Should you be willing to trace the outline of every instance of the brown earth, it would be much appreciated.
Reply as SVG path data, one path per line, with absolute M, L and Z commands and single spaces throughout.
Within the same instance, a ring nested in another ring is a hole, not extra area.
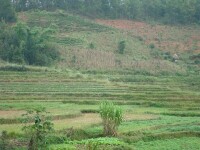
M 193 48 L 196 47 L 196 49 L 200 49 L 200 30 L 196 28 L 191 28 L 184 26 L 175 26 L 159 25 L 155 25 L 142 22 L 126 20 L 101 20 L 99 19 L 95 21 L 97 22 L 97 23 L 113 27 L 114 28 L 121 29 L 131 34 L 131 36 L 139 38 L 141 40 L 143 40 L 146 45 L 154 44 L 156 48 L 158 48 L 166 52 L 171 52 L 172 54 L 177 53 L 189 52 L 193 51 Z
M 97 19 L 96 22 L 100 24 L 106 25 L 116 28 L 120 29 L 124 29 L 128 30 L 135 29 L 136 26 L 138 30 L 139 27 L 140 28 L 144 28 L 148 25 L 142 22 L 135 22 L 127 20 L 105 20 Z
M 99 115 L 100 114 L 96 114 L 90 113 L 92 114 L 84 114 L 80 116 L 75 118 L 71 118 L 62 120 L 58 120 L 54 121 L 54 122 L 56 126 L 56 128 L 62 128 L 64 123 L 69 127 L 81 128 L 87 126 L 89 126 L 93 124 L 97 124 L 101 123 L 101 119 Z M 156 115 L 146 114 L 126 114 L 124 117 L 124 121 L 141 120 L 148 120 L 157 119 L 160 117 Z
M 12 110 L 6 111 L 0 110 L 0 118 L 5 118 L 14 119 L 21 116 L 23 114 L 25 114 L 25 111 L 16 110 Z

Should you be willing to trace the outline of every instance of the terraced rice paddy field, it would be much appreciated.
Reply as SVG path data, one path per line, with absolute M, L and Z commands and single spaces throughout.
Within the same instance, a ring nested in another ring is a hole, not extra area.
M 45 107 L 48 112 L 52 115 L 56 131 L 68 131 L 69 127 L 85 133 L 80 133 L 78 140 L 83 140 L 79 137 L 87 138 L 85 139 L 99 137 L 102 133 L 101 119 L 98 113 L 99 105 L 102 101 L 111 101 L 121 106 L 124 112 L 124 120 L 119 129 L 119 139 L 131 148 L 138 149 L 155 149 L 155 144 L 158 149 L 194 149 L 196 150 L 200 148 L 200 94 L 200 80 L 199 76 L 188 75 L 182 76 L 148 76 L 128 74 L 124 75 L 119 72 L 103 74 L 91 74 L 72 72 L 68 71 L 64 72 L 44 70 L 45 71 L 29 71 L 25 72 L 5 71 L 0 72 L 0 132 L 6 130 L 11 134 L 22 134 L 22 125 L 19 120 L 26 111 L 35 108 Z

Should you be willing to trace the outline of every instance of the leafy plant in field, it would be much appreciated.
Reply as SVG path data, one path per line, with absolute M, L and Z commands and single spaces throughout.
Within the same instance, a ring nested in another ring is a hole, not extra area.
M 86 144 L 86 149 L 89 150 L 97 150 L 99 146 L 98 140 L 97 142 L 88 141 Z
M 77 143 L 82 144 L 84 144 L 87 150 L 97 150 L 104 149 L 108 149 L 108 146 L 117 146 L 124 145 L 124 143 L 118 139 L 116 138 L 95 138 L 97 139 L 92 139 L 84 140 L 80 142 Z
M 94 49 L 95 47 L 96 46 L 92 43 L 89 44 L 90 49 Z
M 86 150 L 104 150 L 119 149 L 121 150 L 123 148 L 128 150 L 127 148 L 127 144 L 117 138 L 110 137 L 112 138 L 106 137 L 102 137 L 104 138 L 97 138 L 87 139 L 79 141 L 75 140 L 71 141 L 66 141 L 65 144 L 61 144 L 53 145 L 50 146 L 50 150 L 57 150 L 66 149 L 73 150 L 77 148 L 77 149 Z
M 156 48 L 154 47 L 156 46 L 152 43 L 148 46 L 152 49 Z
M 115 136 L 117 135 L 117 131 L 118 127 L 122 122 L 123 117 L 122 114 L 122 109 L 119 107 L 114 105 L 113 103 L 109 102 L 103 102 L 102 104 L 101 102 L 100 109 L 100 114 L 103 121 L 104 131 L 104 135 L 107 136 Z
M 124 41 L 120 41 L 118 45 L 118 50 L 120 54 L 123 54 L 126 46 L 126 42 Z
M 8 133 L 6 131 L 2 131 L 0 138 L 0 149 L 3 150 L 11 150 L 14 148 L 9 144 L 8 137 Z
M 50 119 L 50 117 L 46 117 L 47 113 L 44 109 L 40 109 L 42 110 L 29 111 L 25 114 L 23 116 L 23 123 L 25 123 L 25 126 L 21 129 L 24 131 L 25 131 L 28 136 L 30 136 L 30 140 L 29 142 L 28 149 L 31 150 L 45 149 L 47 148 L 47 144 L 46 139 L 47 141 L 47 136 L 52 130 L 53 132 L 53 124 Z M 30 122 L 34 122 L 33 124 Z

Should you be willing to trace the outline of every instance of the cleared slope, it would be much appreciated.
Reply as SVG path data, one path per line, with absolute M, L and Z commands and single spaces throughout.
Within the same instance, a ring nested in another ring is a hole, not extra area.
M 36 26 L 40 27 L 44 29 L 52 29 L 53 31 L 51 38 L 51 42 L 56 43 L 62 55 L 62 59 L 57 65 L 57 67 L 62 68 L 68 67 L 77 69 L 100 70 L 117 70 L 130 69 L 136 71 L 144 71 L 148 72 L 152 74 L 158 74 L 166 72 L 173 74 L 178 73 L 182 74 L 186 72 L 187 67 L 182 64 L 184 63 L 176 64 L 171 60 L 165 59 L 165 53 L 162 53 L 157 47 L 153 48 L 148 45 L 153 44 L 150 39 L 151 36 L 154 40 L 154 35 L 152 35 L 156 29 L 161 27 L 159 26 L 153 27 L 152 26 L 153 30 L 149 30 L 150 25 L 145 24 L 145 27 L 141 27 L 135 28 L 137 23 L 133 22 L 130 30 L 126 31 L 108 27 L 103 25 L 98 24 L 96 21 L 92 21 L 87 19 L 72 15 L 62 11 L 51 12 L 41 11 L 33 12 L 28 12 L 20 13 L 19 16 L 20 20 L 27 22 L 28 25 L 32 26 Z M 126 42 L 126 46 L 124 54 L 119 54 L 118 50 L 118 46 L 119 42 L 124 40 Z M 165 35 L 169 30 L 162 29 Z M 143 29 L 147 30 L 148 32 L 143 34 Z M 168 26 L 169 29 L 172 30 L 174 29 Z M 176 34 L 174 34 L 173 38 L 176 38 Z M 126 24 L 126 22 L 122 22 L 122 24 Z M 195 29 L 193 32 L 196 35 Z M 156 31 L 156 38 L 158 33 Z M 148 38 L 145 41 L 144 38 Z M 168 55 L 173 55 L 173 53 Z M 168 49 L 168 46 L 165 48 Z

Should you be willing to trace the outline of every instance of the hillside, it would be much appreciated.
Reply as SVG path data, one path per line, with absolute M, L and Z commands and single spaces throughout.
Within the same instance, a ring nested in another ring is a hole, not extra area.
M 51 37 L 51 41 L 57 44 L 62 55 L 61 62 L 57 64 L 58 69 L 68 67 L 77 69 L 92 70 L 98 69 L 105 70 L 119 70 L 128 69 L 137 71 L 139 70 L 153 74 L 166 73 L 170 73 L 174 74 L 178 73 L 183 74 L 187 72 L 189 67 L 191 68 L 199 70 L 199 60 L 198 56 L 200 47 L 199 38 L 200 31 L 198 26 L 173 26 L 150 24 L 144 22 L 140 22 L 121 20 L 90 20 L 86 19 L 66 13 L 63 11 L 50 12 L 42 11 L 37 12 L 31 11 L 33 12 L 24 12 L 19 14 L 20 20 L 25 22 L 30 26 L 38 26 L 44 28 L 50 28 L 56 32 Z M 123 54 L 118 54 L 118 43 L 125 40 L 126 46 Z M 178 55 L 179 59 L 178 63 L 173 63 L 173 56 L 174 54 Z

